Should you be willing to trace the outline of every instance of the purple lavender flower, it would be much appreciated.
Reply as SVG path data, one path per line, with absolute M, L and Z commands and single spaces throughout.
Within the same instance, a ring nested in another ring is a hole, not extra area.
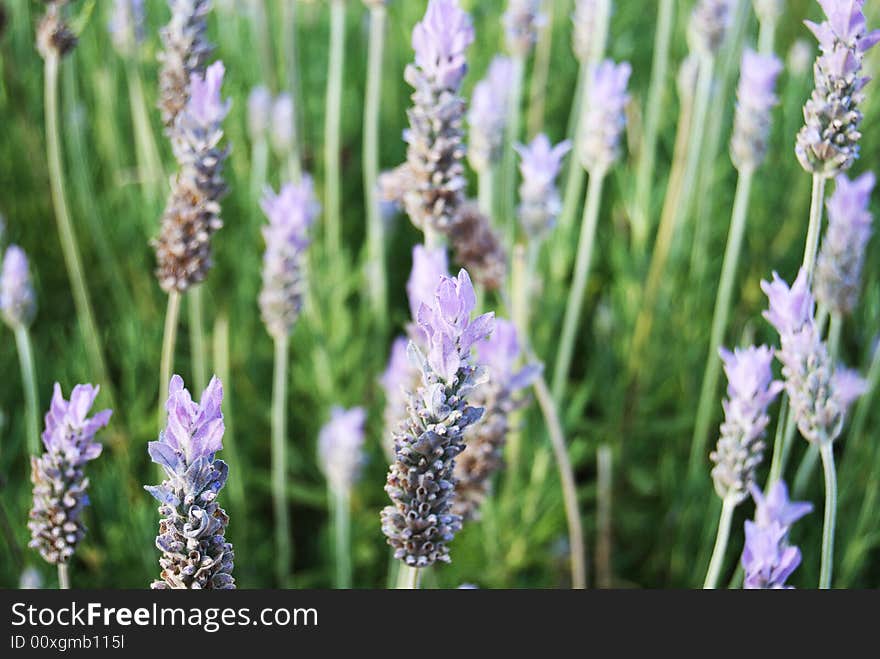
M 294 131 L 295 111 L 293 97 L 287 93 L 282 93 L 275 100 L 272 106 L 270 130 L 271 144 L 275 153 L 280 156 L 287 156 L 294 146 L 295 136 Z
M 761 286 L 769 300 L 769 308 L 763 315 L 780 333 L 781 348 L 777 353 L 785 380 L 785 386 L 798 427 L 805 439 L 814 443 L 831 442 L 840 434 L 847 409 L 854 399 L 864 391 L 864 383 L 850 374 L 839 379 L 813 317 L 814 302 L 807 285 L 806 271 L 802 269 L 791 288 L 774 273 L 773 283 L 762 281 Z M 838 382 L 843 385 L 837 389 Z
M 860 75 L 864 54 L 880 40 L 880 29 L 868 33 L 863 10 L 864 0 L 818 0 L 828 20 L 818 24 L 808 21 L 804 22 L 819 42 L 820 54 L 814 64 L 814 90 L 804 106 L 805 125 L 798 133 L 795 152 L 805 171 L 825 176 L 830 176 L 849 169 L 859 153 L 858 142 L 861 136 L 859 129 L 863 116 L 858 106 L 864 101 L 863 89 L 869 79 Z
M 513 55 L 525 56 L 532 48 L 536 42 L 539 28 L 544 24 L 545 18 L 540 11 L 541 5 L 541 0 L 508 0 L 507 7 L 502 19 L 504 25 L 507 48 Z
M 59 383 L 55 383 L 52 401 L 45 417 L 45 429 L 42 435 L 45 452 L 39 457 L 31 456 L 31 479 L 33 483 L 33 507 L 30 512 L 28 526 L 32 537 L 29 546 L 38 550 L 41 556 L 50 564 L 66 564 L 85 535 L 86 529 L 81 517 L 82 511 L 89 503 L 87 491 L 89 481 L 84 472 L 85 464 L 101 455 L 102 445 L 94 440 L 96 432 L 108 424 L 112 410 L 104 410 L 91 417 L 87 416 L 99 392 L 99 387 L 90 385 L 76 385 L 71 393 L 69 402 L 64 399 Z
M 358 476 L 365 459 L 362 447 L 364 442 L 364 427 L 366 420 L 366 412 L 362 407 L 356 407 L 348 410 L 335 406 L 331 411 L 331 418 L 320 431 L 318 442 L 318 452 L 322 469 L 327 479 L 330 488 L 334 493 L 348 495 Z
M 172 13 L 170 21 L 160 32 L 164 50 L 158 55 L 161 66 L 159 77 L 160 90 L 159 105 L 164 123 L 168 130 L 172 133 L 178 116 L 185 108 L 190 95 L 189 87 L 192 76 L 203 72 L 212 49 L 205 36 L 207 28 L 207 15 L 211 8 L 211 0 L 168 0 Z
M 270 91 L 264 86 L 260 85 L 253 88 L 248 96 L 247 107 L 248 111 L 247 116 L 249 137 L 252 143 L 260 142 L 265 139 L 272 121 L 273 100 Z
M 438 281 L 444 276 L 449 277 L 448 257 L 444 248 L 429 249 L 419 243 L 413 247 L 412 260 L 412 268 L 406 286 L 410 309 L 413 320 L 417 320 L 418 312 L 422 305 L 430 305 L 433 300 Z
M 114 0 L 114 3 L 108 27 L 112 42 L 117 51 L 124 56 L 131 56 L 137 52 L 144 40 L 145 33 L 144 29 L 145 15 L 144 0 Z
M 10 245 L 5 252 L 0 273 L 0 313 L 7 324 L 14 330 L 20 327 L 29 327 L 36 313 L 36 300 L 29 272 L 27 257 L 23 249 L 15 245 Z
M 457 278 L 441 277 L 431 304 L 423 304 L 418 313 L 418 323 L 427 338 L 427 353 L 411 341 L 408 346 L 408 357 L 421 373 L 421 385 L 409 392 L 408 417 L 395 434 L 395 459 L 390 467 L 385 488 L 393 503 L 382 511 L 382 529 L 394 551 L 394 556 L 412 567 L 427 567 L 438 561 L 449 562 L 449 544 L 461 526 L 461 517 L 451 512 L 455 496 L 454 460 L 463 449 L 464 432 L 481 417 L 482 410 L 468 405 L 469 398 L 484 378 L 482 371 L 475 366 L 470 355 L 472 346 L 493 332 L 494 314 L 486 314 L 472 320 L 470 316 L 477 302 L 468 273 L 462 269 Z
M 765 346 L 750 346 L 744 349 L 737 349 L 732 353 L 722 348 L 719 352 L 723 362 L 728 381 L 727 398 L 723 403 L 725 417 L 716 449 L 709 457 L 715 464 L 712 473 L 716 491 L 721 498 L 733 497 L 738 503 L 745 499 L 749 489 L 754 483 L 756 470 L 762 460 L 765 446 L 763 439 L 769 419 L 767 409 L 782 389 L 782 383 L 773 380 L 771 365 L 773 358 L 773 351 Z
M 556 179 L 561 169 L 563 157 L 571 150 L 571 143 L 568 139 L 553 146 L 545 134 L 538 134 L 529 145 L 516 145 L 515 147 L 520 156 L 520 171 L 523 179 L 519 189 L 521 203 L 518 210 L 519 219 L 530 240 L 539 240 L 552 229 L 562 208 L 560 196 L 556 184 Z
M 755 484 L 750 486 L 750 491 L 755 502 L 755 522 L 757 526 L 766 527 L 776 523 L 786 529 L 790 528 L 795 522 L 807 514 L 813 511 L 813 505 L 808 502 L 792 502 L 789 498 L 787 486 L 784 481 L 776 480 L 765 495 Z
M 162 517 L 155 546 L 162 551 L 160 579 L 151 584 L 152 589 L 229 589 L 235 587 L 232 575 L 234 556 L 233 547 L 224 537 L 229 518 L 216 500 L 228 477 L 228 465 L 214 456 L 221 448 L 225 428 L 221 407 L 223 395 L 222 384 L 216 377 L 212 378 L 199 403 L 193 401 L 180 376 L 174 374 L 169 385 L 169 396 L 166 404 L 167 424 L 157 440 L 148 444 L 148 451 L 152 461 L 161 466 L 167 477 L 160 485 L 144 487 L 160 504 L 158 511 Z
M 749 49 L 745 49 L 742 59 L 740 79 L 737 91 L 737 105 L 730 148 L 732 161 L 738 170 L 753 170 L 762 163 L 766 154 L 771 121 L 770 111 L 779 102 L 774 92 L 777 77 L 782 69 L 782 64 L 775 55 L 760 55 Z
M 461 82 L 467 70 L 465 51 L 475 37 L 469 15 L 460 8 L 457 0 L 430 0 L 425 16 L 414 28 L 412 41 L 415 52 L 415 63 L 408 65 L 405 71 L 405 79 L 415 90 L 412 96 L 413 106 L 408 110 L 409 128 L 403 133 L 407 146 L 407 179 L 412 182 L 404 198 L 404 205 L 413 224 L 423 230 L 448 231 L 461 204 L 466 186 L 463 163 L 465 149 L 461 124 L 464 114 L 465 104 L 459 93 Z
M 475 171 L 484 174 L 494 165 L 498 163 L 501 157 L 509 104 L 509 97 L 512 85 L 513 69 L 512 60 L 497 55 L 491 62 L 486 77 L 475 85 L 467 117 L 470 129 L 468 153 L 469 162 Z
M 503 452 L 510 429 L 510 417 L 513 412 L 526 403 L 521 391 L 531 384 L 541 371 L 540 365 L 530 364 L 518 369 L 517 364 L 523 354 L 515 327 L 510 321 L 496 318 L 494 331 L 490 336 L 476 344 L 477 361 L 487 369 L 489 380 L 474 393 L 473 402 L 485 409 L 484 416 L 465 433 L 466 448 L 455 464 L 456 496 L 452 511 L 464 520 L 478 519 L 482 505 L 491 492 L 492 478 L 503 466 Z
M 688 28 L 688 41 L 691 51 L 701 56 L 713 57 L 717 55 L 725 41 L 733 20 L 733 0 L 698 0 L 691 13 Z
M 626 125 L 625 106 L 628 101 L 627 86 L 631 71 L 629 63 L 616 64 L 610 60 L 606 60 L 594 66 L 591 75 L 586 110 L 583 123 L 584 127 L 579 156 L 583 165 L 591 175 L 608 170 L 620 156 L 620 139 Z
M 312 180 L 309 176 L 304 176 L 298 184 L 286 183 L 277 196 L 268 190 L 260 204 L 270 223 L 262 231 L 267 247 L 263 261 L 263 287 L 259 296 L 259 303 L 263 320 L 270 335 L 277 339 L 287 338 L 300 314 L 306 289 L 303 254 L 309 243 L 308 231 L 320 211 L 320 206 L 315 197 Z
M 872 216 L 868 209 L 871 194 L 875 184 L 874 173 L 868 172 L 852 182 L 842 174 L 837 177 L 835 191 L 826 203 L 829 220 L 817 261 L 814 287 L 817 300 L 828 310 L 842 315 L 851 313 L 857 303 L 866 248 L 871 234 Z

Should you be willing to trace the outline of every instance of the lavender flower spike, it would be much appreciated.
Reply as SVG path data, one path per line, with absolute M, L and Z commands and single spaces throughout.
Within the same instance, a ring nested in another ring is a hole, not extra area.
M 864 54 L 880 40 L 880 29 L 868 33 L 863 10 L 864 0 L 818 0 L 828 20 L 818 24 L 808 21 L 804 22 L 819 41 L 820 54 L 814 64 L 814 90 L 804 106 L 805 124 L 798 133 L 795 151 L 799 162 L 806 171 L 817 175 L 830 176 L 849 169 L 859 153 L 860 126 L 863 116 L 858 106 L 864 101 L 863 89 L 869 79 L 861 75 Z
M 814 301 L 808 289 L 806 271 L 802 268 L 791 288 L 775 272 L 773 282 L 762 281 L 761 286 L 769 300 L 769 309 L 763 314 L 780 334 L 781 349 L 776 354 L 782 364 L 786 391 L 801 434 L 809 441 L 818 444 L 833 441 L 840 434 L 847 408 L 864 390 L 864 380 L 847 371 L 835 369 L 825 344 L 821 339 L 813 317 Z
M 482 174 L 487 172 L 491 167 L 499 162 L 502 154 L 513 72 L 512 60 L 497 55 L 491 62 L 486 77 L 475 85 L 467 117 L 470 130 L 469 138 L 468 159 L 474 170 Z
M 423 230 L 447 232 L 462 201 L 466 183 L 463 164 L 465 149 L 461 124 L 466 104 L 459 93 L 462 80 L 467 70 L 465 51 L 475 37 L 469 15 L 459 7 L 458 0 L 430 0 L 425 16 L 414 28 L 412 40 L 416 60 L 405 69 L 405 79 L 415 90 L 412 96 L 413 106 L 408 111 L 409 127 L 403 135 L 407 146 L 407 167 L 412 183 L 404 198 L 404 206 L 413 224 Z
M 703 57 L 713 57 L 717 55 L 724 43 L 731 26 L 733 18 L 733 0 L 698 0 L 691 13 L 688 28 L 688 41 L 691 51 Z
M 740 171 L 753 170 L 762 163 L 766 154 L 771 121 L 770 111 L 779 102 L 774 92 L 777 77 L 782 69 L 782 62 L 774 55 L 760 55 L 749 49 L 745 49 L 742 59 L 740 80 L 737 91 L 737 104 L 730 147 L 731 157 L 735 167 Z
M 289 335 L 300 314 L 306 289 L 304 266 L 304 251 L 309 244 L 308 231 L 320 211 L 320 206 L 315 197 L 312 179 L 306 174 L 298 184 L 290 183 L 285 184 L 277 196 L 267 191 L 261 205 L 270 222 L 262 231 L 267 246 L 263 261 L 263 287 L 259 296 L 259 303 L 263 320 L 270 335 L 277 339 L 284 339 Z
M 556 179 L 561 169 L 563 157 L 571 150 L 571 143 L 568 139 L 553 146 L 545 134 L 538 134 L 529 145 L 516 145 L 516 149 L 521 158 L 520 165 L 522 180 L 519 190 L 521 202 L 518 210 L 519 220 L 530 240 L 538 240 L 547 234 L 554 225 L 558 216 L 562 209 L 561 199 L 556 184 Z
M 331 418 L 320 431 L 318 442 L 318 451 L 321 467 L 328 481 L 329 487 L 334 493 L 348 495 L 358 476 L 366 457 L 363 452 L 364 434 L 364 426 L 367 414 L 363 408 L 357 407 L 347 410 L 340 407 L 334 407 L 331 412 Z
M 541 0 L 508 0 L 507 7 L 502 19 L 505 29 L 506 42 L 508 51 L 515 55 L 525 56 L 536 43 L 538 31 L 545 21 L 544 15 L 540 12 Z
M 427 338 L 425 352 L 411 341 L 408 347 L 409 360 L 420 370 L 421 385 L 409 392 L 408 416 L 395 435 L 395 459 L 390 467 L 385 488 L 393 503 L 382 511 L 382 529 L 394 551 L 394 556 L 409 566 L 417 568 L 429 566 L 438 561 L 449 562 L 449 544 L 461 526 L 461 518 L 451 511 L 455 496 L 455 457 L 462 452 L 465 430 L 481 418 L 482 409 L 473 407 L 468 403 L 476 387 L 484 381 L 483 371 L 474 365 L 470 354 L 473 346 L 493 332 L 494 314 L 486 314 L 471 320 L 471 314 L 476 304 L 475 293 L 467 272 L 462 269 L 457 278 L 441 277 L 431 305 L 423 304 L 418 313 L 418 323 Z
M 170 21 L 160 32 L 164 50 L 158 55 L 161 66 L 159 77 L 160 92 L 159 97 L 159 106 L 165 126 L 172 131 L 178 116 L 184 109 L 189 97 L 189 85 L 193 75 L 203 72 L 212 49 L 205 36 L 207 15 L 211 8 L 211 0 L 167 0 L 172 12 Z
M 843 315 L 851 313 L 857 303 L 866 248 L 871 234 L 872 216 L 868 209 L 871 194 L 875 184 L 874 173 L 868 172 L 851 182 L 843 173 L 837 177 L 835 191 L 826 203 L 829 221 L 818 257 L 814 285 L 817 300 L 829 311 Z
M 491 336 L 476 344 L 477 361 L 488 369 L 489 381 L 475 392 L 473 402 L 485 408 L 484 416 L 466 431 L 466 448 L 457 461 L 455 469 L 456 482 L 456 497 L 452 511 L 464 520 L 478 519 L 481 506 L 491 492 L 492 477 L 503 467 L 503 452 L 510 429 L 510 418 L 512 413 L 527 402 L 521 392 L 540 374 L 541 366 L 531 364 L 517 370 L 516 365 L 522 354 L 521 346 L 513 322 L 496 318 L 495 328 Z
M 27 256 L 21 248 L 15 245 L 10 245 L 5 252 L 0 273 L 0 313 L 7 324 L 14 330 L 23 327 L 29 327 L 36 313 L 36 300 L 29 272 Z
M 159 512 L 162 517 L 155 546 L 162 551 L 160 579 L 151 584 L 152 589 L 229 589 L 235 587 L 232 575 L 234 555 L 232 546 L 224 537 L 229 518 L 216 500 L 227 479 L 228 469 L 226 463 L 214 457 L 222 447 L 222 438 L 225 430 L 221 406 L 223 395 L 222 385 L 216 377 L 212 378 L 199 403 L 193 401 L 180 376 L 174 375 L 171 379 L 166 407 L 168 414 L 167 427 L 160 433 L 158 441 L 148 443 L 148 451 L 152 461 L 161 466 L 167 477 L 159 486 L 145 486 L 146 490 L 160 502 Z
M 114 47 L 122 56 L 133 56 L 144 41 L 144 29 L 145 15 L 144 0 L 114 0 L 113 8 L 108 27 Z
M 38 550 L 41 556 L 51 564 L 67 564 L 85 535 L 86 528 L 80 515 L 89 502 L 87 491 L 89 481 L 84 472 L 85 464 L 101 455 L 102 445 L 94 440 L 96 432 L 107 425 L 112 414 L 112 410 L 104 410 L 91 417 L 87 416 L 99 392 L 99 387 L 90 385 L 75 385 L 68 402 L 64 399 L 60 386 L 56 382 L 49 410 L 45 417 L 45 429 L 41 438 L 46 451 L 39 458 L 31 456 L 31 479 L 33 483 L 33 507 L 30 512 L 28 526 L 32 537 L 29 546 Z
M 749 489 L 755 483 L 755 472 L 762 460 L 765 446 L 763 439 L 769 419 L 767 409 L 783 387 L 782 383 L 773 380 L 771 365 L 773 358 L 773 351 L 765 346 L 737 349 L 732 353 L 722 348 L 720 352 L 728 382 L 727 398 L 723 403 L 725 417 L 716 449 L 710 456 L 715 465 L 712 471 L 716 492 L 723 500 L 732 497 L 737 504 L 747 497 Z
M 586 111 L 583 124 L 584 128 L 579 156 L 584 167 L 592 175 L 607 171 L 620 156 L 620 139 L 626 125 L 625 106 L 628 101 L 627 86 L 631 71 L 629 63 L 616 64 L 610 60 L 605 60 L 594 67 L 592 71 Z

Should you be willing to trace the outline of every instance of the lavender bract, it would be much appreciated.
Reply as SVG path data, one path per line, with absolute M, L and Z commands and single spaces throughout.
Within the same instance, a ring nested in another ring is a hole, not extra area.
M 161 466 L 167 477 L 159 486 L 144 487 L 160 504 L 158 510 L 162 517 L 155 546 L 162 551 L 160 579 L 152 582 L 152 589 L 229 589 L 235 587 L 232 575 L 234 556 L 233 547 L 224 537 L 229 518 L 216 500 L 228 477 L 228 465 L 214 456 L 222 447 L 222 440 L 225 429 L 221 407 L 223 395 L 222 385 L 216 377 L 212 378 L 199 403 L 193 401 L 180 376 L 174 375 L 171 379 L 166 407 L 168 418 L 166 428 L 159 434 L 159 440 L 148 443 L 148 451 L 152 461 Z
M 782 63 L 773 55 L 760 55 L 747 48 L 742 56 L 740 80 L 737 90 L 737 104 L 730 147 L 731 158 L 738 171 L 753 170 L 762 163 L 766 154 L 771 122 L 770 110 L 779 102 L 774 92 L 777 77 L 782 69 Z
M 90 503 L 87 491 L 89 481 L 84 472 L 85 464 L 101 455 L 102 445 L 94 440 L 96 433 L 108 424 L 112 410 L 104 410 L 91 417 L 87 416 L 99 392 L 99 387 L 90 385 L 76 385 L 73 389 L 69 401 L 65 400 L 59 384 L 55 383 L 52 401 L 45 417 L 45 429 L 41 438 L 46 451 L 39 457 L 31 456 L 31 478 L 33 485 L 33 506 L 30 512 L 28 526 L 32 538 L 28 545 L 37 550 L 49 564 L 67 564 L 87 531 L 82 519 L 82 511 Z
M 864 0 L 818 0 L 828 20 L 818 24 L 808 21 L 804 22 L 819 42 L 820 54 L 814 64 L 814 90 L 804 106 L 805 124 L 798 133 L 795 150 L 799 162 L 807 172 L 824 176 L 831 176 L 848 169 L 858 156 L 862 114 L 859 108 L 864 99 L 863 89 L 869 79 L 861 75 L 863 55 L 880 40 L 880 29 L 868 33 L 863 10 Z
M 841 174 L 836 179 L 835 193 L 826 201 L 828 212 L 828 225 L 817 260 L 814 287 L 817 301 L 830 311 L 839 314 L 850 314 L 857 304 L 866 249 L 872 232 L 872 216 L 868 208 L 875 181 L 874 173 L 868 172 L 852 181 Z
M 616 64 L 610 60 L 604 60 L 592 69 L 583 126 L 583 138 L 578 146 L 580 160 L 585 169 L 593 175 L 608 170 L 620 156 L 620 140 L 626 124 L 625 106 L 628 101 L 627 86 L 631 71 L 629 63 Z
M 723 403 L 725 416 L 717 446 L 710 456 L 715 465 L 712 475 L 717 494 L 723 499 L 731 496 L 738 503 L 745 499 L 750 487 L 755 483 L 755 473 L 762 460 L 765 446 L 763 438 L 770 419 L 766 410 L 784 386 L 773 380 L 771 365 L 774 353 L 766 346 L 750 346 L 744 349 L 737 349 L 732 353 L 722 348 L 720 354 L 728 380 L 727 398 Z
M 464 431 L 481 417 L 482 410 L 471 406 L 468 401 L 474 390 L 484 379 L 483 371 L 474 365 L 470 354 L 473 345 L 493 332 L 494 314 L 486 314 L 472 320 L 470 316 L 477 302 L 468 273 L 462 269 L 456 278 L 441 277 L 431 306 L 423 304 L 418 311 L 418 323 L 426 338 L 426 351 L 421 350 L 412 340 L 408 346 L 408 357 L 421 373 L 421 385 L 409 393 L 408 416 L 395 434 L 395 459 L 390 467 L 385 488 L 393 503 L 382 511 L 382 529 L 394 551 L 394 557 L 413 567 L 427 567 L 438 561 L 449 562 L 449 544 L 461 526 L 461 517 L 451 512 L 455 496 L 455 457 L 463 451 Z
M 561 169 L 563 157 L 571 150 L 571 142 L 567 140 L 553 146 L 547 136 L 542 133 L 536 136 L 529 145 L 515 145 L 520 158 L 520 171 L 523 179 L 519 189 L 521 203 L 518 210 L 519 220 L 530 240 L 536 241 L 545 236 L 555 224 L 556 220 L 562 209 L 561 198 L 555 182 Z
M 5 251 L 0 272 L 0 314 L 12 330 L 29 327 L 36 313 L 36 300 L 30 276 L 27 257 L 23 249 L 15 245 L 10 245 Z
M 299 316 L 307 286 L 304 269 L 304 252 L 309 244 L 308 231 L 320 211 L 320 206 L 315 197 L 312 179 L 305 175 L 298 184 L 286 183 L 276 196 L 270 191 L 265 194 L 261 206 L 270 223 L 261 230 L 267 246 L 264 256 L 262 274 L 263 286 L 259 296 L 259 302 L 262 318 L 270 335 L 277 339 L 284 339 L 289 335 Z
M 784 481 L 779 480 L 774 482 L 765 495 L 756 485 L 749 486 L 750 491 L 755 503 L 755 523 L 759 526 L 769 526 L 775 522 L 787 529 L 791 527 L 798 520 L 813 511 L 813 505 L 808 502 L 792 502 L 789 498 L 788 489 Z
M 509 97 L 513 81 L 513 65 L 510 59 L 497 56 L 491 62 L 486 77 L 475 85 L 472 95 L 470 108 L 467 115 L 470 130 L 468 150 L 468 159 L 474 170 L 482 174 L 486 173 L 501 160 L 509 103 Z
M 362 447 L 364 442 L 364 427 L 366 420 L 366 412 L 362 407 L 356 407 L 348 410 L 335 406 L 331 411 L 331 418 L 320 431 L 318 442 L 318 453 L 322 470 L 326 477 L 330 488 L 334 493 L 347 495 L 358 477 L 365 458 Z

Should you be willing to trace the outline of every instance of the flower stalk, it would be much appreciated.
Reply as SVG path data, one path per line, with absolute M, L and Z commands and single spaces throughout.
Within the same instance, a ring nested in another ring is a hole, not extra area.
M 341 246 L 341 209 L 340 190 L 341 182 L 340 159 L 340 140 L 345 39 L 345 20 L 346 0 L 330 0 L 330 51 L 326 94 L 324 138 L 325 191 L 326 203 L 325 247 L 328 254 L 337 254 Z

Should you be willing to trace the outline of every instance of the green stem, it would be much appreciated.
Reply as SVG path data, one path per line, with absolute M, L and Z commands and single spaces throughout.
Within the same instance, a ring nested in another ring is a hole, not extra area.
M 352 581 L 351 550 L 350 541 L 350 496 L 348 491 L 335 492 L 333 497 L 334 507 L 336 570 L 336 588 L 341 589 L 351 589 Z
M 823 440 L 820 446 L 820 454 L 822 459 L 825 482 L 825 504 L 819 589 L 830 589 L 832 582 L 833 558 L 837 499 L 837 487 L 833 451 L 833 443 L 828 440 Z
M 874 351 L 873 358 L 866 377 L 867 385 L 866 391 L 856 404 L 853 420 L 848 439 L 848 450 L 855 455 L 855 447 L 860 444 L 868 417 L 869 413 L 876 409 L 874 399 L 880 386 L 880 345 Z
M 643 251 L 650 231 L 651 194 L 656 156 L 656 148 L 661 112 L 663 108 L 663 97 L 668 75 L 670 48 L 674 13 L 674 0 L 660 0 L 658 7 L 658 18 L 652 63 L 651 79 L 645 106 L 645 127 L 637 173 L 635 197 L 635 207 L 633 215 L 632 236 L 634 247 L 639 251 Z
M 602 187 L 605 175 L 605 171 L 597 171 L 590 174 L 577 252 L 576 263 L 570 292 L 566 308 L 561 338 L 553 375 L 553 388 L 554 400 L 560 403 L 564 393 L 573 354 L 576 334 L 581 314 L 583 299 L 589 274 L 599 212 L 601 204 Z
M 730 532 L 733 514 L 736 507 L 736 500 L 731 496 L 726 496 L 723 501 L 714 548 L 705 580 L 703 589 L 715 589 L 717 585 L 719 575 L 724 562 L 724 558 L 729 539 Z
M 398 576 L 397 589 L 403 589 L 416 590 L 420 588 L 421 573 L 421 569 L 405 565 L 401 565 Z
M 45 112 L 48 160 L 51 192 L 64 259 L 70 281 L 79 324 L 85 345 L 92 376 L 104 385 L 109 396 L 113 398 L 112 385 L 107 375 L 104 357 L 81 264 L 80 252 L 70 215 L 64 187 L 58 113 L 58 73 L 59 59 L 57 53 L 49 52 L 45 59 Z
M 819 243 L 822 223 L 824 200 L 824 193 L 826 177 L 814 173 L 812 183 L 810 216 L 802 268 L 806 268 L 808 286 L 811 285 Z
M 478 200 L 480 211 L 488 217 L 492 226 L 497 226 L 494 210 L 494 200 L 495 192 L 494 188 L 495 166 L 489 165 L 486 169 L 478 174 Z
M 177 329 L 179 317 L 181 294 L 173 289 L 168 295 L 168 302 L 165 319 L 160 367 L 160 378 L 158 412 L 158 426 L 160 430 L 164 427 L 166 418 L 165 402 L 168 395 L 168 389 L 173 368 Z
M 275 558 L 276 580 L 279 587 L 287 586 L 291 557 L 291 536 L 286 491 L 286 474 L 287 470 L 286 449 L 286 408 L 287 394 L 288 348 L 289 337 L 275 338 L 274 376 L 271 423 L 272 453 L 272 485 L 275 526 Z
M 554 23 L 554 10 L 556 6 L 556 0 L 546 0 L 542 5 L 544 22 L 538 34 L 533 65 L 529 95 L 529 103 L 526 123 L 528 139 L 533 139 L 541 131 L 544 124 L 546 92 L 551 60 Z
M 252 199 L 255 203 L 259 201 L 263 192 L 263 188 L 267 182 L 268 159 L 269 155 L 269 147 L 267 142 L 263 137 L 252 145 L 250 190 Z
M 274 68 L 272 65 L 272 50 L 271 46 L 272 42 L 269 35 L 265 4 L 264 0 L 253 0 L 250 2 L 251 8 L 251 16 L 253 27 L 255 33 L 254 37 L 258 45 L 259 56 L 262 67 L 262 74 L 264 79 L 271 88 L 274 83 Z
M 338 254 L 341 244 L 340 173 L 340 128 L 345 39 L 345 0 L 331 0 L 330 8 L 331 14 L 330 50 L 326 96 L 325 135 L 324 153 L 326 200 L 327 206 L 325 244 L 328 254 Z
M 759 28 L 758 47 L 759 52 L 763 54 L 772 54 L 774 51 L 774 42 L 776 27 L 776 23 L 773 21 L 762 21 Z
M 503 228 L 508 237 L 508 244 L 512 244 L 513 238 L 516 234 L 516 154 L 514 146 L 520 140 L 522 109 L 522 91 L 523 87 L 525 63 L 522 55 L 515 55 L 512 59 L 513 69 L 512 73 L 506 130 L 506 136 L 501 175 L 502 179 L 502 220 Z
M 789 408 L 789 403 L 787 395 L 783 392 L 778 417 L 776 431 L 774 436 L 773 451 L 769 473 L 765 487 L 765 491 L 782 477 L 783 466 L 783 458 L 785 439 L 788 434 L 788 426 L 791 421 L 788 414 Z
M 153 129 L 150 122 L 140 69 L 135 63 L 129 62 L 126 68 L 126 72 L 131 102 L 131 113 L 135 136 L 135 148 L 141 185 L 155 203 L 161 199 L 161 192 L 165 183 L 165 179 L 160 156 Z
M 721 361 L 717 353 L 722 343 L 729 316 L 733 287 L 739 262 L 748 209 L 749 196 L 753 175 L 751 168 L 741 171 L 738 179 L 729 231 L 711 329 L 709 351 L 705 367 L 694 432 L 691 445 L 689 474 L 692 479 L 702 469 L 704 462 L 704 451 L 713 414 L 716 405 L 715 394 L 720 373 Z
M 192 365 L 194 377 L 194 383 L 196 390 L 203 391 L 207 385 L 207 363 L 204 330 L 204 310 L 202 286 L 198 285 L 188 290 L 188 303 L 190 340 L 192 356 Z
M 27 327 L 20 325 L 15 330 L 15 336 L 19 358 L 26 405 L 26 423 L 28 442 L 28 450 L 31 455 L 39 455 L 40 451 L 39 420 L 39 402 L 38 391 L 31 339 Z
M 384 243 L 384 227 L 380 211 L 377 184 L 379 169 L 379 134 L 382 69 L 386 13 L 384 6 L 378 5 L 370 9 L 370 32 L 368 52 L 368 70 L 363 133 L 364 169 L 364 186 L 367 205 L 367 232 L 368 248 L 367 277 L 374 318 L 379 326 L 384 328 L 387 322 L 387 280 Z
M 596 583 L 599 588 L 607 589 L 612 587 L 613 583 L 612 556 L 612 509 L 613 487 L 612 451 L 610 445 L 602 444 L 597 449 L 597 534 L 595 555 L 596 577 Z
M 59 563 L 58 566 L 58 570 L 59 590 L 70 590 L 70 584 L 69 565 L 65 563 Z

